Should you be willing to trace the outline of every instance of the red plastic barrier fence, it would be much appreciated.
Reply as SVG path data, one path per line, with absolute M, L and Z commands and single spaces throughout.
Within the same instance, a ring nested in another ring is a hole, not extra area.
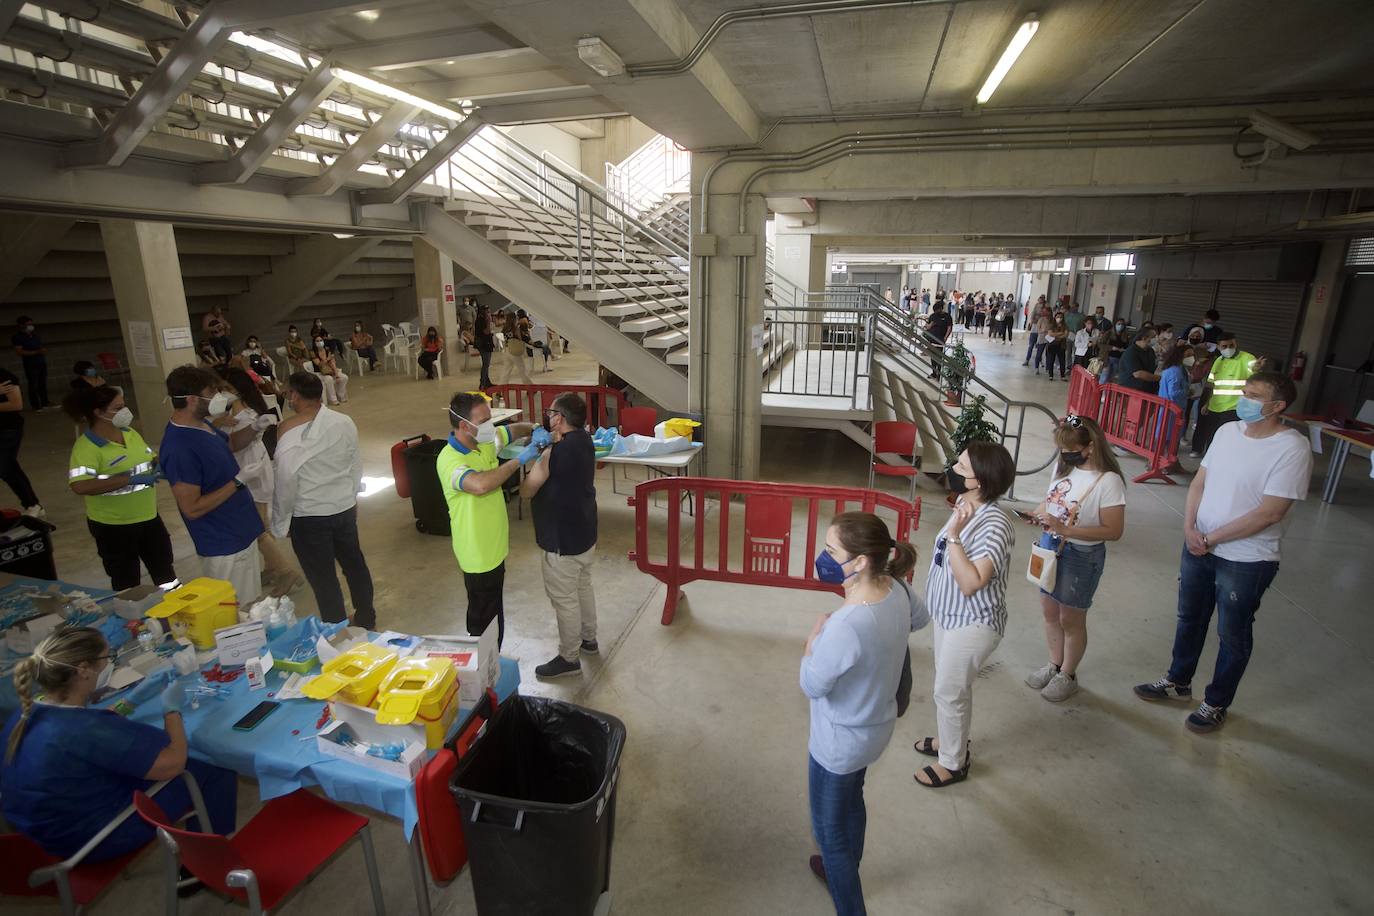
M 1146 459 L 1149 463 L 1146 472 L 1133 479 L 1138 483 L 1153 479 L 1160 479 L 1170 484 L 1177 483 L 1166 474 L 1166 469 L 1176 464 L 1178 445 L 1183 426 L 1183 410 L 1175 403 L 1166 399 L 1114 384 L 1102 386 L 1102 404 L 1098 421 L 1109 441 Z
M 523 409 L 523 422 L 541 423 L 543 412 L 551 406 L 555 398 L 564 393 L 574 393 L 582 396 L 588 406 L 587 423 L 594 427 L 619 426 L 620 411 L 625 405 L 623 393 L 615 388 L 581 385 L 534 385 L 512 384 L 493 386 L 483 390 L 491 397 L 502 396 L 507 406 Z
M 1098 419 L 1100 414 L 1101 400 L 1101 386 L 1095 377 L 1082 366 L 1074 366 L 1070 375 L 1068 397 L 1066 408 L 1068 414 Z
M 638 484 L 628 503 L 635 508 L 635 548 L 628 553 L 639 569 L 668 585 L 661 624 L 671 625 L 685 583 L 702 580 L 844 593 L 841 587 L 816 580 L 813 561 L 824 542 L 824 527 L 832 515 L 853 510 L 896 515 L 888 524 L 896 541 L 908 541 L 920 523 L 921 501 L 907 502 L 894 495 L 863 488 L 795 485 L 693 477 L 664 477 Z M 667 526 L 658 526 L 666 536 L 660 551 L 662 560 L 650 555 L 650 509 L 658 493 L 667 496 Z M 800 570 L 793 570 L 793 516 L 799 502 L 806 516 L 806 539 L 800 554 Z M 730 527 L 737 497 L 743 500 L 743 539 L 732 557 Z M 692 532 L 690 555 L 684 557 L 682 501 L 690 499 Z M 707 499 L 720 510 L 707 516 Z M 708 549 L 708 528 L 715 529 Z

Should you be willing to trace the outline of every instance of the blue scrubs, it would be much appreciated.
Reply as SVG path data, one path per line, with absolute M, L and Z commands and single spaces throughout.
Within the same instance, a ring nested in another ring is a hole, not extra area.
M 134 790 L 146 790 L 152 783 L 144 777 L 171 738 L 163 731 L 102 709 L 58 706 L 35 703 L 15 757 L 0 770 L 0 809 L 11 826 L 57 857 L 71 856 L 131 803 Z M 234 772 L 189 760 L 188 765 L 204 796 L 213 832 L 231 834 L 235 827 L 237 781 Z M 94 862 L 119 857 L 152 841 L 156 831 L 134 815 L 95 849 L 87 861 Z M 193 807 L 184 781 L 174 781 L 155 797 L 160 806 L 173 820 L 182 817 Z M 0 748 L 7 748 L 10 734 L 20 718 L 16 710 L 0 735 Z

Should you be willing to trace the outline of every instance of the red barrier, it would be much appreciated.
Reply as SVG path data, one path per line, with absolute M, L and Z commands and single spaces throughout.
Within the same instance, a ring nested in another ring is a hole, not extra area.
M 628 503 L 635 508 L 635 548 L 628 553 L 640 570 L 667 584 L 667 591 L 661 624 L 672 624 L 683 584 L 703 580 L 844 593 L 841 587 L 816 580 L 813 561 L 824 541 L 824 524 L 835 514 L 851 510 L 873 512 L 890 509 L 897 517 L 888 523 L 897 541 L 908 541 L 919 524 L 921 501 L 907 502 L 894 495 L 863 488 L 795 485 L 692 477 L 664 477 L 638 484 Z M 661 560 L 650 557 L 649 510 L 656 494 L 666 494 L 668 511 Z M 806 539 L 800 554 L 801 572 L 793 572 L 792 536 L 794 505 L 799 502 L 806 515 Z M 736 557 L 731 558 L 730 529 L 734 498 L 743 497 L 744 534 Z M 683 557 L 682 500 L 692 500 L 692 549 L 690 559 Z M 715 528 L 713 549 L 707 554 L 707 527 Z M 707 497 L 720 509 L 708 518 Z M 835 509 L 822 517 L 822 504 Z
M 619 426 L 620 411 L 626 405 L 621 391 L 613 388 L 582 385 L 534 385 L 512 384 L 493 386 L 483 390 L 491 397 L 502 396 L 507 406 L 523 409 L 523 422 L 541 423 L 543 412 L 550 407 L 557 396 L 564 393 L 574 393 L 582 396 L 588 406 L 587 423 L 594 427 Z
M 1114 384 L 1101 387 L 1103 398 L 1098 421 L 1109 441 L 1144 458 L 1149 462 L 1146 472 L 1133 479 L 1138 483 L 1153 479 L 1160 479 L 1170 484 L 1176 484 L 1165 471 L 1177 463 L 1177 449 L 1183 426 L 1183 411 L 1176 403 L 1160 397 Z
M 1067 414 L 1090 417 L 1096 420 L 1100 414 L 1102 387 L 1094 376 L 1081 366 L 1074 366 L 1070 375 L 1068 397 L 1066 408 Z

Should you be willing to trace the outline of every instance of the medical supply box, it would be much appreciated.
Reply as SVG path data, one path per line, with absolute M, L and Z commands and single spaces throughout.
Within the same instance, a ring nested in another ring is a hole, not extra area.
M 335 699 L 365 707 L 371 705 L 383 680 L 398 660 L 396 652 L 379 645 L 364 642 L 355 645 L 322 665 L 321 673 L 301 686 L 302 692 L 311 699 L 328 700 Z
M 438 635 L 425 636 L 413 654 L 417 657 L 443 657 L 452 661 L 458 678 L 461 704 L 466 707 L 475 706 L 487 689 L 495 686 L 499 669 L 498 624 L 494 619 L 480 636 Z
M 316 746 L 321 753 L 357 764 L 407 780 L 413 780 L 427 758 L 426 749 L 421 741 L 408 742 L 399 760 L 395 761 L 366 754 L 366 745 L 380 742 L 370 741 L 350 723 L 342 720 L 336 720 L 316 735 Z
M 167 620 L 173 636 L 186 636 L 200 650 L 214 649 L 216 645 L 215 631 L 238 623 L 238 605 L 233 587 L 229 582 L 202 577 L 193 580 L 167 593 L 164 599 L 146 612 L 148 617 Z
M 459 704 L 459 681 L 455 667 L 449 659 L 440 657 L 403 659 L 395 665 L 379 687 L 376 703 L 375 721 L 382 726 L 415 726 L 428 750 L 442 747 L 448 731 L 457 716 Z

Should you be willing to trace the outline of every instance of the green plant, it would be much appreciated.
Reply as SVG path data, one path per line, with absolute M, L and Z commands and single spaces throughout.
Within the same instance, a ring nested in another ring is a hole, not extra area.
M 947 463 L 954 462 L 970 443 L 979 441 L 1000 442 L 999 431 L 993 423 L 985 419 L 985 397 L 977 396 L 964 405 L 956 421 L 956 425 L 950 437 L 950 451 L 947 455 Z
M 947 391 L 958 393 L 963 390 L 968 376 L 972 374 L 972 358 L 962 342 L 957 342 L 953 348 L 944 355 L 942 366 L 942 379 Z

